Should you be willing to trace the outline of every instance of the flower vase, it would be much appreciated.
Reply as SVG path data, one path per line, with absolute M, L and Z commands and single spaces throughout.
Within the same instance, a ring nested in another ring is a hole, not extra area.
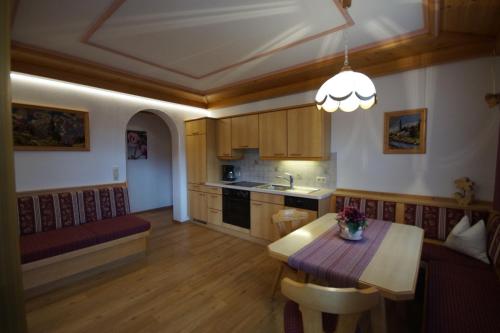
M 363 228 L 358 228 L 358 230 L 353 233 L 347 225 L 341 224 L 339 222 L 340 232 L 340 237 L 341 237 L 347 240 L 361 240 L 363 237 Z

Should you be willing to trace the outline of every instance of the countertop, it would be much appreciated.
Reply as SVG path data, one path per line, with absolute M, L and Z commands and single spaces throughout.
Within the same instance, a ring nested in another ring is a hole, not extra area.
M 205 185 L 219 187 L 235 189 L 244 190 L 252 192 L 256 192 L 274 194 L 286 196 L 298 197 L 305 198 L 321 200 L 329 197 L 333 194 L 334 190 L 330 189 L 326 189 L 322 188 L 316 191 L 307 194 L 290 192 L 274 190 L 258 188 L 256 187 L 245 187 L 230 185 L 226 182 L 221 181 L 219 182 L 206 182 Z

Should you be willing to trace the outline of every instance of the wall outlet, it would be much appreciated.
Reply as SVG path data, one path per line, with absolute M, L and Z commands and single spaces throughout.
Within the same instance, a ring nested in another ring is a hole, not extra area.
M 113 168 L 112 166 L 112 171 L 113 181 L 118 181 L 120 176 L 119 172 L 119 168 L 118 166 L 114 166 Z
M 316 182 L 321 184 L 325 184 L 327 180 L 327 178 L 323 176 L 317 176 L 316 178 Z

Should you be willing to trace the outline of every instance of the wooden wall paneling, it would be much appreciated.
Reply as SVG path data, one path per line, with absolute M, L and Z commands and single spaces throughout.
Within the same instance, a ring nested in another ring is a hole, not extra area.
M 13 144 L 10 81 L 10 20 L 11 14 L 10 1 L 1 1 L 0 6 L 0 55 L 0 103 L 0 145 L 2 153 L 0 155 L 0 310 L 0 332 L 21 333 L 27 332 L 24 303 L 24 299 L 21 270 L 18 229 L 16 216 L 17 212 L 15 189 Z
M 480 34 L 495 36 L 500 31 L 500 27 L 498 23 L 498 19 L 500 16 L 500 2 L 497 0 L 444 0 L 443 3 L 441 18 L 442 22 L 442 29 L 446 31 Z

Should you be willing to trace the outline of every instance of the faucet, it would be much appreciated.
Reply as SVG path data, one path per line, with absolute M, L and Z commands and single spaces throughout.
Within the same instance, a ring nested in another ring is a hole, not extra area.
M 286 180 L 289 182 L 289 186 L 291 190 L 292 189 L 294 188 L 294 179 L 293 175 L 287 172 L 284 173 L 284 174 L 289 177 L 281 176 L 276 176 L 276 178 L 278 178 Z

